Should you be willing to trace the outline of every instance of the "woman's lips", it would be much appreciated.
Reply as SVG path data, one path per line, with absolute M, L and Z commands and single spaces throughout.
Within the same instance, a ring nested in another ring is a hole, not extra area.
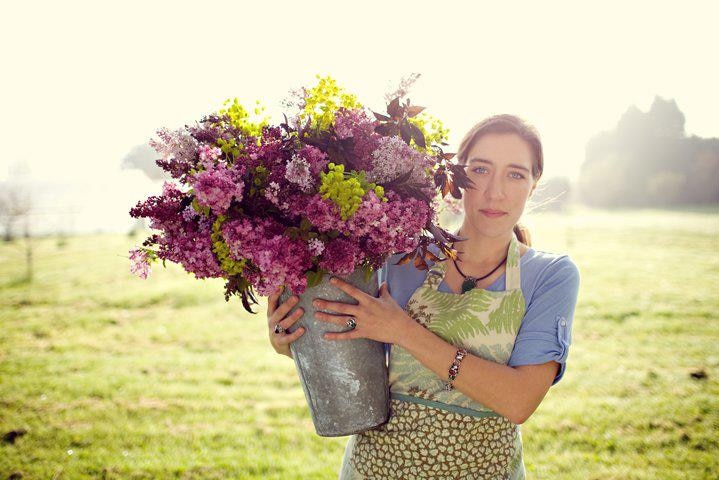
M 499 217 L 506 214 L 506 212 L 499 211 L 495 210 L 480 210 L 480 212 L 484 215 L 488 217 L 493 218 Z

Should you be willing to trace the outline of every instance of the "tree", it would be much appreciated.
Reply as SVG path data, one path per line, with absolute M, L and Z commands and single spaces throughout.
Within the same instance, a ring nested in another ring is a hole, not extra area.
M 580 171 L 579 184 L 582 200 L 591 205 L 607 207 L 675 205 L 685 203 L 707 203 L 719 201 L 719 139 L 687 138 L 685 131 L 685 117 L 674 100 L 656 96 L 649 110 L 645 113 L 633 105 L 621 116 L 613 130 L 599 133 L 589 140 L 586 147 L 586 156 Z
M 4 231 L 3 237 L 4 241 L 9 242 L 14 239 L 14 228 L 24 217 L 26 220 L 32 208 L 31 196 L 28 189 L 21 185 L 8 182 L 4 182 L 0 184 L 0 214 Z

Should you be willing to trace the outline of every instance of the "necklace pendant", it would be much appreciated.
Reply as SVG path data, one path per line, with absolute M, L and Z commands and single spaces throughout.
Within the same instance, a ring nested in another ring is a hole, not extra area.
M 476 280 L 470 277 L 463 281 L 461 288 L 461 290 L 463 294 L 475 288 L 476 284 Z

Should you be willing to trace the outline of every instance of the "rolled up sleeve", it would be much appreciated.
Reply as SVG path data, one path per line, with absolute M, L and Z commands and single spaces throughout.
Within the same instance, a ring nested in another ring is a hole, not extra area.
M 572 326 L 579 288 L 580 278 L 579 270 L 570 258 L 564 255 L 548 265 L 537 280 L 537 284 L 529 302 L 508 363 L 511 366 L 542 364 L 553 360 L 561 365 L 552 385 L 554 385 L 564 376 L 570 346 L 572 339 Z

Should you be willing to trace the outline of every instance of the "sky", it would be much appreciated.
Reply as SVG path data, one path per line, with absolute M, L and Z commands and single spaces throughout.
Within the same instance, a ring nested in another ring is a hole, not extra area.
M 159 127 L 178 128 L 220 108 L 224 99 L 237 97 L 246 105 L 260 99 L 273 121 L 281 120 L 281 103 L 292 89 L 315 82 L 315 74 L 330 75 L 372 109 L 384 109 L 384 94 L 394 89 L 401 78 L 415 72 L 422 75 L 409 94 L 413 104 L 422 105 L 450 129 L 450 151 L 454 151 L 465 131 L 484 117 L 498 113 L 515 113 L 537 126 L 544 143 L 545 178 L 560 175 L 576 179 L 588 138 L 612 127 L 631 104 L 646 111 L 656 95 L 674 99 L 686 117 L 686 133 L 709 137 L 719 136 L 719 106 L 715 2 L 563 2 L 547 2 L 325 1 L 228 2 L 136 1 L 119 2 L 5 2 L 0 9 L 0 40 L 3 68 L 0 96 L 3 148 L 0 157 L 0 181 L 29 181 L 35 186 L 36 216 L 46 226 L 56 224 L 78 230 L 125 230 L 132 222 L 127 212 L 140 199 L 161 189 L 137 171 L 120 170 L 121 161 L 133 147 L 147 142 Z

